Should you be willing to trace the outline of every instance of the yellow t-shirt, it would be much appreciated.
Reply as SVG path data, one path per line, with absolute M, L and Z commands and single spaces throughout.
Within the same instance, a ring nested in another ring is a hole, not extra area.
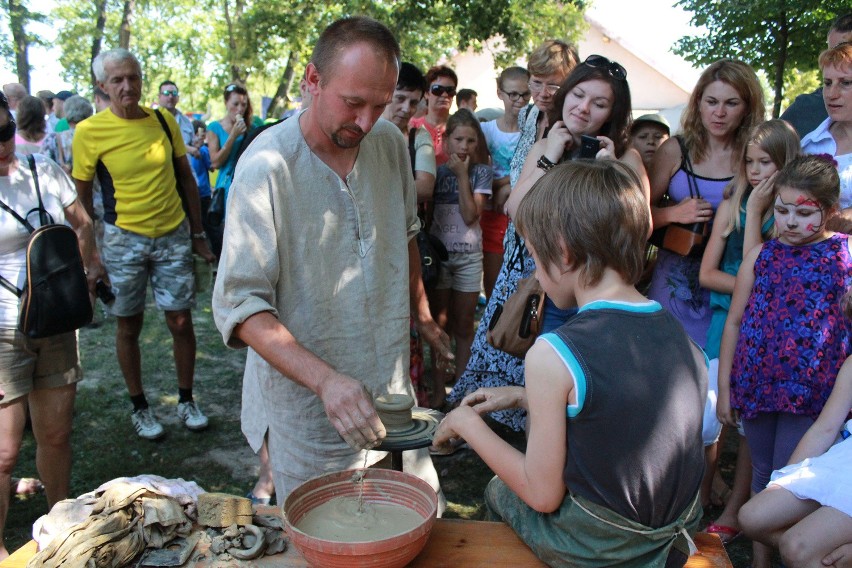
M 172 147 L 153 110 L 146 107 L 140 107 L 148 116 L 142 119 L 124 119 L 117 116 L 109 108 L 79 123 L 73 139 L 73 177 L 85 181 L 93 180 L 96 175 L 101 184 L 105 211 L 104 221 L 129 231 L 152 238 L 161 236 L 177 228 L 185 217 L 177 190 L 172 158 Z M 187 152 L 177 123 L 170 112 L 161 112 L 170 128 L 175 157 L 184 156 Z

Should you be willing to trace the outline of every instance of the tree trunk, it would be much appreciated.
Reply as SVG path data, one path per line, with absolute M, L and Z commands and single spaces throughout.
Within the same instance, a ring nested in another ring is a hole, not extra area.
M 131 21 L 135 8 L 135 0 L 125 0 L 124 3 L 122 19 L 119 30 L 119 48 L 129 49 L 131 34 Z
M 299 56 L 297 52 L 289 51 L 288 60 L 277 89 L 267 112 L 267 117 L 271 116 L 275 117 L 284 107 L 284 103 L 290 101 L 288 94 L 290 90 L 295 70 L 295 65 L 298 61 Z
M 228 33 L 228 55 L 229 65 L 231 72 L 231 81 L 245 84 L 247 76 L 240 63 L 240 53 L 239 46 L 236 39 L 235 21 L 240 22 L 243 12 L 243 4 L 242 0 L 237 0 L 235 3 L 233 20 L 230 13 L 229 0 L 223 0 L 223 11 Z
M 789 38 L 789 29 L 786 11 L 782 9 L 779 20 L 779 30 L 776 39 L 776 44 L 777 48 L 775 52 L 774 71 L 773 85 L 774 89 L 774 98 L 772 112 L 772 118 L 779 118 L 783 98 L 784 80 L 784 74 L 787 56 L 787 49 Z
M 100 53 L 106 18 L 106 10 L 107 0 L 99 0 L 96 6 L 97 12 L 97 16 L 95 30 L 93 36 L 91 50 L 91 61 L 93 62 L 96 56 Z M 91 84 L 96 87 L 97 81 L 90 64 L 90 72 Z
M 23 85 L 28 93 L 30 90 L 30 67 L 28 61 L 28 40 L 25 28 L 27 17 L 27 10 L 19 0 L 8 0 L 8 8 L 16 61 L 16 71 L 19 83 Z

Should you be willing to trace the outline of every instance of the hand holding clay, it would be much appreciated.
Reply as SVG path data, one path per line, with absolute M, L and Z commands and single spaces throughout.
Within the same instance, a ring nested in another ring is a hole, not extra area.
M 432 352 L 435 356 L 435 365 L 438 370 L 452 374 L 455 370 L 455 357 L 451 345 L 451 340 L 447 334 L 432 318 L 428 322 L 418 324 L 418 330 L 421 336 L 431 348 Z
M 463 398 L 459 406 L 471 406 L 479 415 L 512 408 L 526 408 L 526 397 L 524 387 L 507 387 L 481 388 Z
M 336 372 L 334 375 L 325 379 L 319 393 L 329 420 L 344 440 L 355 450 L 369 449 L 377 446 L 386 435 L 386 430 L 374 408 L 371 395 L 363 384 L 352 378 Z

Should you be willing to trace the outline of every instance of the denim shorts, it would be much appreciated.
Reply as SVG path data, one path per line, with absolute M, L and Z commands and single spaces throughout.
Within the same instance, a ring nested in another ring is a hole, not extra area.
M 0 388 L 6 394 L 0 402 L 7 403 L 36 390 L 60 387 L 78 382 L 82 379 L 82 371 L 80 366 L 76 331 L 45 338 L 31 339 L 14 329 L 0 329 Z
M 156 238 L 146 237 L 109 224 L 105 224 L 102 256 L 116 300 L 110 309 L 114 316 L 129 317 L 143 312 L 145 308 L 147 285 L 149 278 L 157 307 L 164 311 L 181 311 L 193 308 L 195 304 L 195 290 L 193 270 L 192 245 L 187 220 L 171 232 Z

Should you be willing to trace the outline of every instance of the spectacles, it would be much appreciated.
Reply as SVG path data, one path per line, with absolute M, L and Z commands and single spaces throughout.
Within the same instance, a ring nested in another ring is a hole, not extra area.
M 532 80 L 527 84 L 532 93 L 540 93 L 543 89 L 551 96 L 555 95 L 559 90 L 561 88 L 560 85 L 552 84 L 545 84 L 538 80 Z
M 9 122 L 4 126 L 0 128 L 0 143 L 4 143 L 8 141 L 14 137 L 16 129 L 16 123 L 9 114 Z
M 439 97 L 445 94 L 450 97 L 456 96 L 456 88 L 452 86 L 444 86 L 437 84 L 435 84 L 430 87 L 430 93 L 434 96 Z
M 508 92 L 502 89 L 499 90 L 506 95 L 511 101 L 515 102 L 520 99 L 527 100 L 531 97 L 531 92 L 529 91 L 521 93 L 513 91 L 512 92 Z
M 605 57 L 600 55 L 589 55 L 583 63 L 588 66 L 607 70 L 612 77 L 618 80 L 626 81 L 627 74 L 626 70 L 623 66 L 616 62 L 612 61 Z
M 179 96 L 179 92 L 176 88 L 172 90 L 164 90 L 159 93 L 163 96 L 170 96 L 177 97 Z

